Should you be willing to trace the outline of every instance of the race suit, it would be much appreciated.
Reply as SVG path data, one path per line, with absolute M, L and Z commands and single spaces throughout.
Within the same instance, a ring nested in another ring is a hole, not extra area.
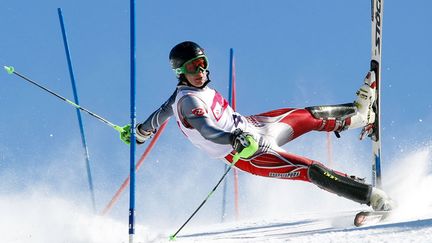
M 137 128 L 144 131 L 157 129 L 165 120 L 174 115 L 178 125 L 183 133 L 194 145 L 203 150 L 213 157 L 223 159 L 228 163 L 232 163 L 232 159 L 235 152 L 232 147 L 232 132 L 238 128 L 245 132 L 249 133 L 258 141 L 259 149 L 252 157 L 245 159 L 240 159 L 234 166 L 241 170 L 256 175 L 276 178 L 309 181 L 308 168 L 313 164 L 319 164 L 319 162 L 284 151 L 281 146 L 305 133 L 312 131 L 333 131 L 340 130 L 342 125 L 350 124 L 348 119 L 341 124 L 340 121 L 329 119 L 317 119 L 306 109 L 285 108 L 245 117 L 234 111 L 225 99 L 215 90 L 207 86 L 203 88 L 196 88 L 188 86 L 180 85 L 166 102 L 143 123 Z M 335 172 L 343 176 L 347 174 Z

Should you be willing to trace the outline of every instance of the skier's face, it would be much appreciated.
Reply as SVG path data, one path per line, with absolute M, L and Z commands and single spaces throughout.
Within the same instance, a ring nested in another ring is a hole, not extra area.
M 186 79 L 187 79 L 192 86 L 199 88 L 203 86 L 206 83 L 207 79 L 206 71 L 204 70 L 200 70 L 198 73 L 194 74 L 185 74 Z

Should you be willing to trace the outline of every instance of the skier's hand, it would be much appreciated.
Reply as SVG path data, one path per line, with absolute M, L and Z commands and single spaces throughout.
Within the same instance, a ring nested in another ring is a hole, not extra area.
M 140 124 L 137 124 L 136 129 L 136 143 L 139 144 L 143 144 L 144 142 L 152 137 L 156 131 L 157 130 L 143 130 L 139 129 Z
M 251 134 L 244 132 L 240 129 L 236 129 L 233 133 L 232 135 L 233 139 L 232 140 L 232 144 L 233 148 L 237 151 L 237 155 L 236 153 L 233 158 L 233 162 L 237 162 L 240 158 L 248 158 L 252 156 L 258 149 L 258 144 L 254 137 Z
M 136 128 L 136 133 L 135 135 L 136 143 L 140 145 L 141 144 L 142 144 L 151 137 L 154 133 L 154 131 L 145 131 L 143 132 L 138 129 L 139 123 Z M 131 131 L 131 126 L 132 125 L 128 124 L 123 127 L 122 126 L 122 130 L 120 133 L 120 137 L 123 142 L 129 145 L 130 143 Z

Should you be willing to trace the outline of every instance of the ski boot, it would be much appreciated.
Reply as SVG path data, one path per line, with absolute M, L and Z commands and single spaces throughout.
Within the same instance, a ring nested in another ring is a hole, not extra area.
M 353 129 L 363 127 L 361 134 L 361 140 L 366 136 L 370 136 L 373 132 L 374 124 L 376 116 L 373 108 L 376 98 L 376 79 L 374 71 L 369 71 L 364 80 L 364 83 L 357 92 L 357 99 L 352 103 L 336 105 L 327 105 L 307 107 L 305 109 L 309 111 L 314 118 L 324 120 L 321 130 L 330 131 L 334 131 L 337 137 L 340 137 L 339 132 L 349 129 Z
M 394 201 L 382 190 L 375 187 L 373 187 L 372 190 L 370 197 L 370 205 L 374 211 L 390 211 L 394 209 L 396 205 Z
M 377 188 L 373 187 L 372 188 L 370 196 L 370 200 L 368 204 L 372 207 L 373 211 L 368 210 L 357 213 L 354 219 L 354 225 L 358 227 L 366 225 L 371 225 L 382 222 L 388 218 L 392 215 L 393 211 L 396 207 L 396 203 L 383 191 Z
M 354 103 L 357 108 L 357 114 L 351 118 L 351 123 L 350 128 L 363 127 L 360 136 L 360 140 L 367 136 L 370 136 L 373 132 L 374 124 L 376 116 L 373 108 L 376 98 L 376 77 L 374 71 L 369 71 L 364 79 L 364 83 L 357 92 L 357 98 Z

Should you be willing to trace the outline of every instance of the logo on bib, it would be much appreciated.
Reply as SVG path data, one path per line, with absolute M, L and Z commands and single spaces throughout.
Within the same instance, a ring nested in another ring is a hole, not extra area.
M 192 113 L 196 116 L 204 116 L 206 114 L 206 110 L 204 108 L 200 107 L 196 108 L 195 107 L 192 111 Z

